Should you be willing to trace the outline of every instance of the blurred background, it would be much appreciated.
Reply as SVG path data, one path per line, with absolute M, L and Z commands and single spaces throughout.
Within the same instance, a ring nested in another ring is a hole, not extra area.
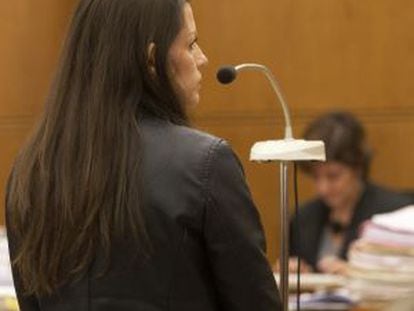
M 396 190 L 407 191 L 414 189 L 414 140 L 411 136 L 414 132 L 414 17 L 414 2 L 410 0 L 261 0 L 257 1 L 245 0 L 232 1 L 226 0 L 192 0 L 198 26 L 200 43 L 211 63 L 205 71 L 201 105 L 193 113 L 194 125 L 228 140 L 242 160 L 253 195 L 262 217 L 268 241 L 269 259 L 273 262 L 278 255 L 279 235 L 279 217 L 278 166 L 249 163 L 248 159 L 250 148 L 255 141 L 283 137 L 283 123 L 282 112 L 265 78 L 257 73 L 244 73 L 232 86 L 220 86 L 215 79 L 216 69 L 223 64 L 237 64 L 245 62 L 257 62 L 269 66 L 279 80 L 291 109 L 295 136 L 300 137 L 303 129 L 313 118 L 327 111 L 346 110 L 355 114 L 366 126 L 369 143 L 375 151 L 372 172 L 373 180 Z M 0 2 L 0 188 L 1 210 L 0 223 L 4 224 L 4 188 L 13 159 L 41 113 L 71 13 L 77 0 L 16 0 Z M 301 201 L 311 198 L 313 191 L 310 180 L 301 174 L 299 188 Z

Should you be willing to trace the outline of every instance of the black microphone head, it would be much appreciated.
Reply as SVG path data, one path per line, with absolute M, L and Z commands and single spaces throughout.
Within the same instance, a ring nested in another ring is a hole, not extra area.
M 236 79 L 237 73 L 237 72 L 234 66 L 224 66 L 220 68 L 217 73 L 217 78 L 220 83 L 224 84 L 228 84 L 232 82 Z

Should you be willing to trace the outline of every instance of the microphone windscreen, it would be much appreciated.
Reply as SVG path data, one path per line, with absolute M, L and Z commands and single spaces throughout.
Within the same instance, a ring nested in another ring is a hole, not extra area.
M 237 72 L 234 66 L 224 66 L 220 68 L 217 73 L 217 78 L 220 83 L 224 84 L 228 84 L 232 82 L 236 79 L 237 73 Z

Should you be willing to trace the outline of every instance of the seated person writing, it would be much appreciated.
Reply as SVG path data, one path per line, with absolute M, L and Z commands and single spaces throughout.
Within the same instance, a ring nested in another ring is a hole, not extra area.
M 372 183 L 369 178 L 370 153 L 365 141 L 365 134 L 362 126 L 354 116 L 348 113 L 337 112 L 324 115 L 313 122 L 305 131 L 304 138 L 310 140 L 321 140 L 325 142 L 326 148 L 327 162 L 303 162 L 300 167 L 312 178 L 317 197 L 300 208 L 299 216 L 291 220 L 291 271 L 296 270 L 295 256 L 299 256 L 302 260 L 302 272 L 316 272 L 346 274 L 346 255 L 351 242 L 357 238 L 359 226 L 373 215 L 391 211 L 411 203 L 412 199 L 401 194 L 398 194 Z M 296 235 L 298 225 L 300 230 L 300 245 Z

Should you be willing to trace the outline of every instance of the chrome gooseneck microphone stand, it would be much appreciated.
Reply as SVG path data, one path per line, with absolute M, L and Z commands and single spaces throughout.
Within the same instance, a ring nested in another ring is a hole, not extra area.
M 280 87 L 272 73 L 267 67 L 259 64 L 249 63 L 233 66 L 225 66 L 220 69 L 217 74 L 217 78 L 221 83 L 226 84 L 233 82 L 237 78 L 237 73 L 244 70 L 259 71 L 265 74 L 269 81 L 282 107 L 285 121 L 285 137 L 281 140 L 272 140 L 259 142 L 255 143 L 251 150 L 250 157 L 250 161 L 263 162 L 272 162 L 276 161 L 280 162 L 280 215 L 281 219 L 280 234 L 280 278 L 279 283 L 281 299 L 283 306 L 283 311 L 288 311 L 289 303 L 289 202 L 288 189 L 289 163 L 297 161 L 325 161 L 325 147 L 323 141 L 310 141 L 294 139 L 293 134 L 289 109 Z

